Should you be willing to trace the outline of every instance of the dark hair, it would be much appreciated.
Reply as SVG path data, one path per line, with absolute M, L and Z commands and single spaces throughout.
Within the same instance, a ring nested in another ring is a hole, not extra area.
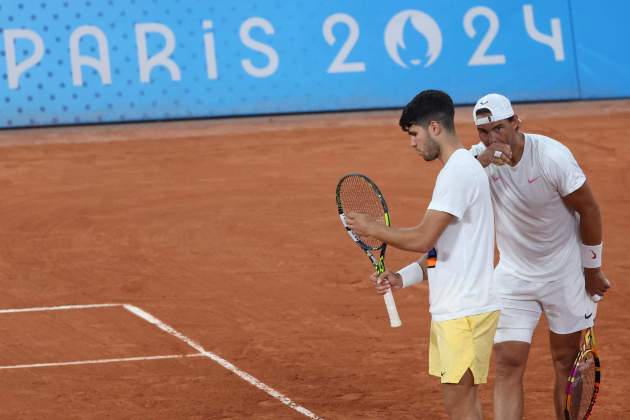
M 399 124 L 403 131 L 408 131 L 412 125 L 416 124 L 425 127 L 432 121 L 438 121 L 446 130 L 454 132 L 454 107 L 452 99 L 447 93 L 437 90 L 424 90 L 414 97 L 403 109 Z
M 487 108 L 479 108 L 475 113 L 476 117 L 477 116 L 483 113 L 487 113 L 492 114 L 492 112 Z
M 483 113 L 487 113 L 492 114 L 492 112 L 487 108 L 480 108 L 475 112 L 475 116 L 477 116 Z M 512 121 L 514 120 L 516 116 L 514 115 L 511 116 L 506 119 L 511 122 Z

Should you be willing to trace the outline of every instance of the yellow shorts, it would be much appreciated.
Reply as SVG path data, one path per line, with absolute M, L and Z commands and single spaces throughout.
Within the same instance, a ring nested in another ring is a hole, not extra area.
M 486 383 L 488 374 L 493 341 L 499 317 L 499 311 L 494 311 L 451 320 L 431 322 L 429 358 L 429 374 L 441 377 L 441 383 L 458 383 L 469 368 L 474 376 L 474 384 Z

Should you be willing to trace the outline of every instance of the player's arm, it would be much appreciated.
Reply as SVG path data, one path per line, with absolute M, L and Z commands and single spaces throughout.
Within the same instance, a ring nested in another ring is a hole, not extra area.
M 580 215 L 580 230 L 583 243 L 589 245 L 599 245 L 602 241 L 602 226 L 600 208 L 594 197 L 587 180 L 581 187 L 562 198 L 566 206 L 576 212 Z
M 580 215 L 580 231 L 582 240 L 581 249 L 585 275 L 587 291 L 592 295 L 597 294 L 602 296 L 611 285 L 601 270 L 602 238 L 602 225 L 600 209 L 598 204 L 587 181 L 585 181 L 583 185 L 573 192 L 563 197 L 565 205 L 576 212 Z
M 469 152 L 476 158 L 485 151 L 487 147 L 484 143 L 480 141 L 476 144 L 474 144 L 469 148 Z
M 449 213 L 428 209 L 425 214 L 421 222 L 416 226 L 408 228 L 399 228 L 389 227 L 372 219 L 368 216 L 363 214 L 351 213 L 347 216 L 347 222 L 349 227 L 357 234 L 370 236 L 378 239 L 390 245 L 403 250 L 427 253 L 435 244 L 442 233 L 455 217 Z

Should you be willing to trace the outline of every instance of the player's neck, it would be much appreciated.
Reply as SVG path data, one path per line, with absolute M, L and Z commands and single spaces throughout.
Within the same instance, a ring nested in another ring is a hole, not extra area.
M 449 135 L 441 142 L 440 147 L 440 153 L 438 157 L 444 166 L 445 165 L 454 152 L 459 149 L 465 148 L 457 136 L 458 135 Z
M 515 166 L 521 159 L 523 155 L 524 149 L 525 137 L 523 133 L 517 132 L 513 142 L 510 146 L 512 153 L 512 166 Z

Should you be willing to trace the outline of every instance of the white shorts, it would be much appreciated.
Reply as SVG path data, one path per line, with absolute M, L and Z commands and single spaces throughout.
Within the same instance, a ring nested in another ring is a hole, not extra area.
M 558 334 L 567 334 L 576 332 L 592 326 L 596 316 L 597 304 L 592 301 L 585 288 L 584 278 L 582 274 L 568 276 L 563 280 L 547 282 L 535 282 L 523 280 L 504 273 L 495 272 L 495 284 L 499 287 L 502 304 L 501 313 L 494 342 L 498 343 L 506 341 L 521 341 L 531 343 L 532 337 L 542 312 L 544 312 L 551 331 Z

